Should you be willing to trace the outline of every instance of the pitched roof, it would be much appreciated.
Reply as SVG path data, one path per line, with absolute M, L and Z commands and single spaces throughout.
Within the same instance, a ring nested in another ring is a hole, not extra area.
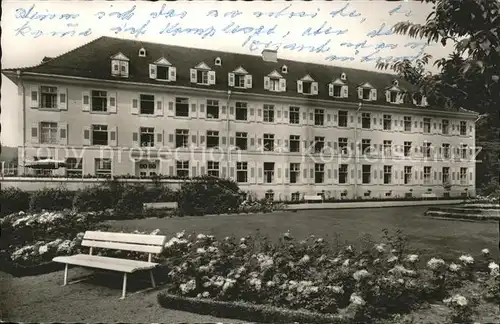
M 280 59 L 276 62 L 264 62 L 260 56 L 225 52 L 210 50 L 169 45 L 108 37 L 101 37 L 45 62 L 33 67 L 22 68 L 20 71 L 69 76 L 74 76 L 110 80 L 117 79 L 111 75 L 110 58 L 117 53 L 121 53 L 130 59 L 128 80 L 135 82 L 158 84 L 165 83 L 149 78 L 149 64 L 153 63 L 163 57 L 177 68 L 177 79 L 174 85 L 193 87 L 208 88 L 190 83 L 190 70 L 203 61 L 216 72 L 216 84 L 209 88 L 220 90 L 228 90 L 228 74 L 241 66 L 252 75 L 253 85 L 251 89 L 238 89 L 238 91 L 251 93 L 270 94 L 264 87 L 264 76 L 268 75 L 275 70 L 280 72 L 283 65 L 288 66 L 288 73 L 282 75 L 287 81 L 287 88 L 286 93 L 279 93 L 280 96 L 303 97 L 304 95 L 297 92 L 297 81 L 309 74 L 319 85 L 319 95 L 308 96 L 309 99 L 320 99 L 334 101 L 344 101 L 359 102 L 357 91 L 358 86 L 367 82 L 377 89 L 377 100 L 375 104 L 387 105 L 384 89 L 391 85 L 396 75 L 342 67 L 309 63 Z M 339 78 L 343 72 L 347 74 L 347 80 L 343 82 L 349 86 L 349 97 L 342 99 L 329 97 L 328 84 Z M 399 80 L 399 84 L 402 89 L 416 89 L 404 80 Z M 408 95 L 404 104 L 395 106 L 416 107 Z M 146 57 L 139 57 L 138 53 L 141 48 L 145 48 L 147 53 Z M 219 56 L 222 61 L 221 66 L 215 66 L 214 61 Z

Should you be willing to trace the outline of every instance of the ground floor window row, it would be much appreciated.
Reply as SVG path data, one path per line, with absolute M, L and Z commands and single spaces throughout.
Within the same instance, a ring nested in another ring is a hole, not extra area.
M 341 164 L 332 169 L 324 163 L 306 164 L 297 163 L 281 164 L 273 162 L 234 162 L 229 165 L 225 162 L 217 161 L 206 161 L 205 165 L 201 165 L 198 173 L 198 164 L 188 160 L 178 160 L 168 164 L 167 172 L 160 172 L 160 160 L 142 160 L 135 163 L 135 175 L 141 177 L 151 177 L 161 173 L 181 177 L 208 175 L 216 177 L 231 177 L 241 184 L 257 180 L 266 183 L 274 183 L 284 179 L 288 183 L 299 183 L 306 179 L 317 184 L 325 183 L 327 179 L 334 179 L 340 184 L 347 184 L 356 182 L 355 176 L 356 172 L 360 184 L 441 184 L 445 186 L 453 184 L 459 184 L 464 185 L 473 183 L 473 169 L 466 167 L 444 167 L 438 168 L 429 166 L 419 167 L 414 166 L 372 165 L 361 164 L 357 165 L 349 164 Z M 66 158 L 66 172 L 68 176 L 74 176 L 83 175 L 83 162 L 81 158 Z M 110 175 L 112 171 L 112 160 L 108 158 L 94 158 L 94 165 L 95 175 Z M 47 170 L 34 170 L 40 174 L 47 173 Z M 48 157 L 38 157 L 34 159 L 42 159 Z

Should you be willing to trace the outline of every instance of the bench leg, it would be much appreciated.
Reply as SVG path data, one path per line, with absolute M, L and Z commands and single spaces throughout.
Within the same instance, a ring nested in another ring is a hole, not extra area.
M 155 280 L 154 279 L 153 272 L 154 271 L 150 270 L 150 276 L 153 289 L 154 288 L 156 288 Z
M 127 273 L 124 273 L 123 281 L 122 294 L 121 298 L 119 299 L 124 299 L 126 294 L 127 278 Z
M 68 264 L 65 264 L 64 277 L 64 281 L 63 286 L 66 286 L 67 284 L 68 267 Z

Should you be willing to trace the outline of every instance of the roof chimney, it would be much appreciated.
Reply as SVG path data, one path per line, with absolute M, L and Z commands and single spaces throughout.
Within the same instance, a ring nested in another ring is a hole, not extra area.
M 54 59 L 52 57 L 48 57 L 46 56 L 42 59 L 42 63 L 44 63 L 48 61 Z
M 277 62 L 277 50 L 265 49 L 262 51 L 262 55 L 263 61 L 268 62 Z

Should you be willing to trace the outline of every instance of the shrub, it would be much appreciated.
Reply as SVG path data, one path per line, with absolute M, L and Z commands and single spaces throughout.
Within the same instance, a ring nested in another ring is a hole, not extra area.
M 31 211 L 50 210 L 56 210 L 71 209 L 74 197 L 74 193 L 64 188 L 60 187 L 61 188 L 45 188 L 31 193 L 30 198 L 29 206 Z
M 29 208 L 30 198 L 29 193 L 21 190 L 17 188 L 9 187 L 0 191 L 0 207 L 1 205 L 0 215 L 2 216 L 21 211 L 27 211 Z
M 178 208 L 180 215 L 194 215 L 217 214 L 228 213 L 237 211 L 242 200 L 242 194 L 239 189 L 237 184 L 231 180 L 215 178 L 208 176 L 193 179 L 193 181 L 187 182 L 182 185 L 177 198 Z
M 146 189 L 144 185 L 136 184 L 138 185 L 132 185 L 124 186 L 123 190 L 120 190 L 120 197 L 118 198 L 114 207 L 115 216 L 121 218 L 128 218 L 128 216 L 142 216 L 143 205 L 147 197 L 147 193 Z
M 113 207 L 113 202 L 114 202 L 111 198 L 111 192 L 109 188 L 105 188 L 100 186 L 94 186 L 78 190 L 75 194 L 73 202 L 73 208 L 78 211 L 99 211 L 108 209 Z

